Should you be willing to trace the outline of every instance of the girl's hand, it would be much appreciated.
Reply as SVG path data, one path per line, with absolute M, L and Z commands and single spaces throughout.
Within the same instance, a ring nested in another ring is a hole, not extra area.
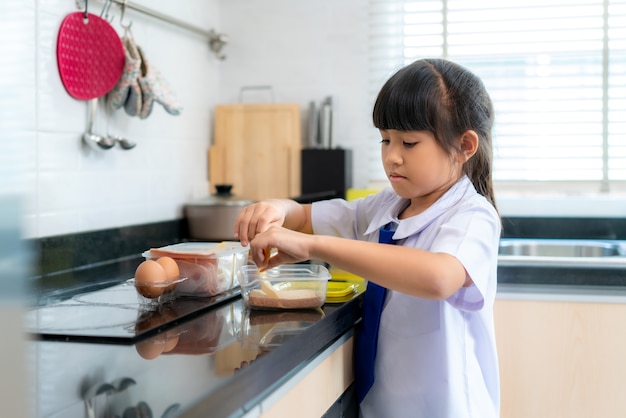
M 255 264 L 259 267 L 265 269 L 270 269 L 282 264 L 290 264 L 310 259 L 310 247 L 315 240 L 315 236 L 294 231 L 274 225 L 269 227 L 265 232 L 257 234 L 250 242 L 250 254 Z M 266 249 L 273 248 L 277 249 L 277 253 L 268 260 L 266 257 Z
M 282 226 L 284 222 L 286 214 L 283 206 L 272 200 L 267 200 L 244 207 L 235 222 L 234 231 L 234 236 L 239 239 L 242 245 L 245 246 L 259 234 L 265 231 L 272 226 Z

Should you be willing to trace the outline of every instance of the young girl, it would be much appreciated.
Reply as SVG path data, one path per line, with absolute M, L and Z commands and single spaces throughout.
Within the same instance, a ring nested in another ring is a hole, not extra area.
M 257 265 L 265 268 L 307 260 L 320 260 L 369 280 L 367 295 L 375 283 L 387 289 L 380 325 L 374 369 L 375 380 L 359 406 L 362 417 L 494 418 L 499 416 L 499 379 L 493 320 L 500 221 L 493 194 L 491 129 L 493 124 L 493 105 L 480 79 L 463 67 L 442 59 L 427 59 L 414 62 L 394 74 L 381 89 L 373 110 L 374 125 L 380 130 L 382 162 L 391 186 L 374 195 L 351 202 L 337 199 L 302 205 L 290 200 L 267 200 L 244 208 L 235 225 L 235 233 L 243 245 L 251 244 L 251 257 Z M 389 225 L 397 245 L 379 244 L 379 228 Z M 265 248 L 277 248 L 277 253 L 267 261 L 264 254 Z M 363 379 L 357 367 L 355 382 L 358 386 Z

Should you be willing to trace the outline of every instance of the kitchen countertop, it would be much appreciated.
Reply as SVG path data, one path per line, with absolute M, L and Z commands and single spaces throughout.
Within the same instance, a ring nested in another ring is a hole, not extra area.
M 106 409 L 121 416 L 126 409 L 139 406 L 149 407 L 155 417 L 203 417 L 209 410 L 212 417 L 238 417 L 246 414 L 337 340 L 350 333 L 360 316 L 360 296 L 341 304 L 327 304 L 320 310 L 285 312 L 250 311 L 243 306 L 241 298 L 237 295 L 215 306 L 194 312 L 186 317 L 138 338 L 123 340 L 86 340 L 70 335 L 66 338 L 48 338 L 31 342 L 37 365 L 37 417 L 83 416 L 88 404 L 95 409 Z M 500 283 L 497 299 L 577 301 L 608 303 L 626 303 L 626 287 L 537 285 Z M 168 352 L 161 352 L 162 347 L 176 339 L 175 347 Z M 107 287 L 91 293 L 107 292 Z M 98 390 L 103 393 L 94 397 Z
M 121 417 L 128 408 L 149 407 L 154 417 L 182 416 L 238 417 L 245 414 L 336 341 L 349 333 L 360 316 L 360 297 L 338 304 L 327 304 L 318 310 L 268 312 L 250 310 L 244 307 L 240 297 L 234 297 L 228 301 L 189 316 L 138 339 L 84 340 L 69 333 L 67 338 L 35 339 L 32 344 L 37 366 L 37 417 L 53 417 L 82 416 L 91 406 L 96 412 L 106 410 Z M 169 352 L 161 352 L 169 342 L 174 346 Z M 140 321 L 135 324 L 127 324 L 126 328 L 134 328 Z
M 606 303 L 626 303 L 626 286 L 620 286 L 569 285 L 531 284 L 509 283 L 500 283 L 498 286 L 497 299 L 520 300 L 533 300 L 550 301 L 573 302 Z
M 235 294 L 208 307 L 194 302 L 183 318 L 166 324 L 155 324 L 145 333 L 135 333 L 142 313 L 135 310 L 131 321 L 117 324 L 125 332 L 102 339 L 78 338 L 74 335 L 32 340 L 30 353 L 35 383 L 33 398 L 35 417 L 62 418 L 86 415 L 90 409 L 120 416 L 130 408 L 150 407 L 154 417 L 195 416 L 232 417 L 243 416 L 290 378 L 308 367 L 315 358 L 349 335 L 360 316 L 360 297 L 341 304 L 326 304 L 321 311 L 304 313 L 299 317 L 250 314 L 243 306 L 239 296 Z M 179 241 L 184 234 L 184 224 L 176 221 L 43 239 L 35 243 L 40 253 L 33 307 L 40 308 L 71 299 L 71 293 L 100 292 L 127 280 L 142 259 L 139 255 L 143 250 Z M 522 299 L 622 303 L 626 302 L 626 275 L 623 270 L 552 268 L 515 268 L 500 266 L 498 270 L 498 299 Z M 159 353 L 165 345 L 172 344 L 177 346 L 167 353 Z M 76 317 L 89 323 L 90 316 L 81 314 Z M 551 218 L 545 225 L 555 224 Z

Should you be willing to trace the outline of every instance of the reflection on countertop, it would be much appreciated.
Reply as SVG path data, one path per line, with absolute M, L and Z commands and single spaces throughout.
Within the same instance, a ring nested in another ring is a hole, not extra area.
M 180 297 L 164 303 L 155 303 L 139 296 L 133 285 L 126 282 L 105 288 L 86 292 L 79 290 L 61 301 L 34 307 L 26 314 L 26 329 L 36 338 L 48 340 L 94 342 L 127 344 L 132 343 L 148 335 L 155 334 L 172 327 L 185 318 L 192 317 L 240 296 L 238 287 L 211 297 L 200 298 L 190 297 Z
M 148 408 L 153 416 L 191 416 L 209 405 L 211 417 L 234 417 L 243 415 L 248 408 L 268 395 L 288 376 L 352 328 L 358 317 L 360 298 L 341 304 L 328 304 L 318 310 L 288 311 L 251 311 L 244 307 L 240 296 L 218 305 L 173 321 L 171 309 L 167 306 L 145 311 L 132 310 L 135 320 L 122 326 L 130 334 L 137 332 L 140 337 L 97 339 L 92 329 L 91 340 L 74 337 L 32 340 L 37 366 L 37 417 L 82 416 L 90 409 L 97 415 L 105 412 L 111 416 L 122 416 L 129 408 L 139 410 Z M 153 331 L 141 334 L 142 327 Z M 89 295 L 88 302 L 98 296 Z M 57 330 L 68 331 L 60 325 Z M 70 299 L 69 304 L 80 303 Z

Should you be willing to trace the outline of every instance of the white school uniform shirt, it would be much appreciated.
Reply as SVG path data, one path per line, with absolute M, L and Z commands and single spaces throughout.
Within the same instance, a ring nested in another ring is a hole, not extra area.
M 363 418 L 401 418 L 405 417 L 436 418 L 495 418 L 499 416 L 500 398 L 498 363 L 494 331 L 493 310 L 497 281 L 497 255 L 501 226 L 499 217 L 493 206 L 477 192 L 469 179 L 464 176 L 425 212 L 399 221 L 398 214 L 409 202 L 388 188 L 372 196 L 350 202 L 340 199 L 312 203 L 312 222 L 314 233 L 377 242 L 379 228 L 393 221 L 399 224 L 393 237 L 400 245 L 451 254 L 460 261 L 473 282 L 471 286 L 462 288 L 446 300 L 433 300 L 416 297 L 392 290 L 388 290 L 380 325 L 374 384 L 359 407 Z

